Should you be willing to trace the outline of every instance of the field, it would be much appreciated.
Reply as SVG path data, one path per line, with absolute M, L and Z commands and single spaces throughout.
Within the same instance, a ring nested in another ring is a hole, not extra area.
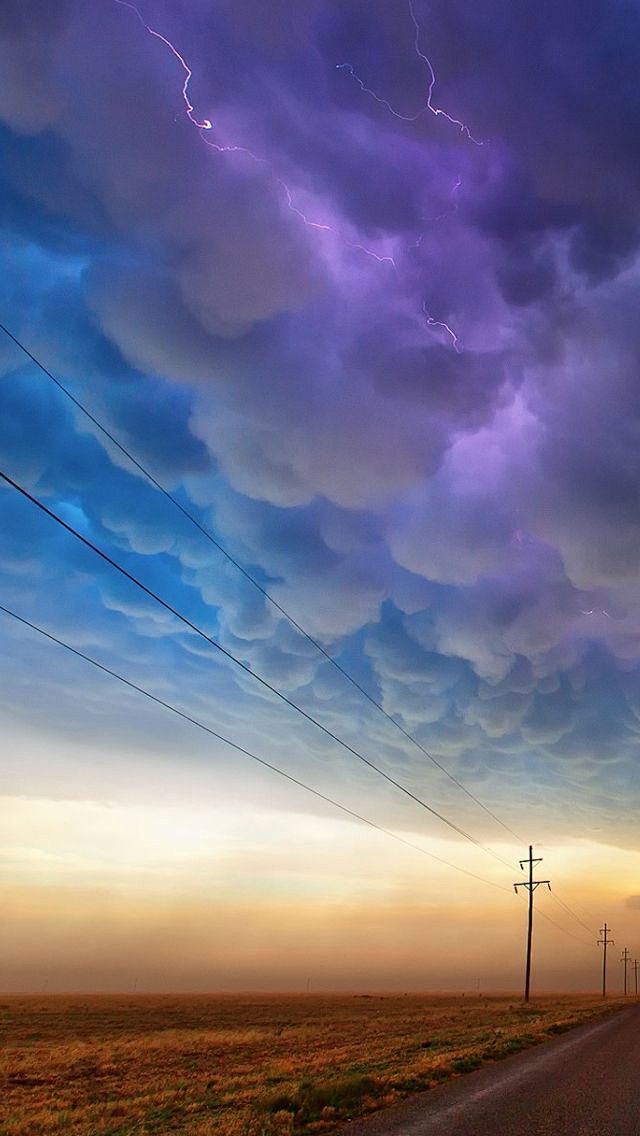
M 272 1136 L 330 1131 L 342 1120 L 389 1104 L 401 1097 L 514 1052 L 622 1005 L 622 999 L 603 1002 L 592 996 L 547 996 L 525 1006 L 514 997 L 387 995 L 50 996 L 5 996 L 0 999 L 3 1086 L 0 1120 L 1 1136 L 137 1136 L 172 1133 L 194 1136 Z

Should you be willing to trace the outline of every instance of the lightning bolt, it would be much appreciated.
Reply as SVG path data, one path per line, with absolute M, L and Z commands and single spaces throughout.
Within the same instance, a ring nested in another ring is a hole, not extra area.
M 190 81 L 192 77 L 192 71 L 181 54 L 171 42 L 164 36 L 145 22 L 138 8 L 127 0 L 114 0 L 120 6 L 128 8 L 135 13 L 142 26 L 150 35 L 163 43 L 179 62 L 184 74 L 184 79 L 182 87 L 182 96 L 185 106 L 185 111 L 188 118 L 197 129 L 207 131 L 213 128 L 212 122 L 207 118 L 199 120 L 195 117 L 193 105 L 190 100 L 188 90 Z
M 364 254 L 379 264 L 388 264 L 398 274 L 397 264 L 393 256 L 379 253 L 362 243 L 348 240 L 332 225 L 309 217 L 295 202 L 291 187 L 275 170 L 270 160 L 257 154 L 248 147 L 234 143 L 230 144 L 214 141 L 208 134 L 214 127 L 210 119 L 197 117 L 189 95 L 189 86 L 192 76 L 192 70 L 181 53 L 170 40 L 147 23 L 136 6 L 127 0 L 114 0 L 118 5 L 130 9 L 136 16 L 145 31 L 164 45 L 179 63 L 184 76 L 181 90 L 186 116 L 199 133 L 202 141 L 210 148 L 223 155 L 238 154 L 263 167 L 272 181 L 281 191 L 287 208 L 308 228 L 334 236 L 345 246 Z M 432 97 L 435 81 L 435 74 L 429 60 L 421 51 L 419 45 L 420 29 L 409 1 L 410 12 L 416 30 L 415 47 L 417 54 L 427 63 L 430 75 L 427 102 L 418 114 L 411 118 L 397 114 L 389 103 L 364 87 L 350 65 L 337 65 L 348 70 L 363 88 L 398 117 L 412 122 L 427 110 L 436 115 L 442 115 L 450 122 L 460 127 L 470 140 L 481 146 L 470 134 L 465 124 L 455 119 L 442 109 L 433 106 Z M 449 324 L 432 316 L 423 304 L 422 312 L 427 328 L 440 328 L 448 336 L 455 351 L 460 354 L 463 350 L 460 339 Z M 451 192 L 452 214 L 457 211 L 458 205 L 456 196 L 463 181 L 458 177 Z
M 457 354 L 461 354 L 464 349 L 462 343 L 454 330 L 444 321 L 436 319 L 427 312 L 426 301 L 422 309 L 426 326 L 430 328 L 441 328 L 447 335 L 450 339 L 453 347 Z
M 452 206 L 451 214 L 454 214 L 458 212 L 459 205 L 458 196 L 463 183 L 460 175 L 458 175 L 450 193 L 450 199 Z
M 459 209 L 458 192 L 462 185 L 462 178 L 458 175 L 450 193 L 449 199 L 453 207 L 445 212 L 432 217 L 424 217 L 420 219 L 430 223 L 434 223 L 457 214 Z M 417 250 L 421 245 L 426 234 L 423 231 L 417 239 L 414 246 Z
M 427 66 L 430 77 L 425 108 L 436 117 L 442 116 L 450 123 L 458 127 L 460 132 L 470 141 L 477 146 L 482 146 L 483 142 L 474 137 L 465 123 L 455 118 L 443 109 L 433 105 L 433 94 L 436 83 L 436 75 L 430 59 L 420 48 L 421 29 L 414 12 L 412 0 L 408 0 L 408 7 L 415 31 L 414 46 L 416 54 Z
M 380 96 L 373 90 L 366 86 L 364 82 L 356 72 L 351 63 L 340 63 L 336 65 L 336 70 L 343 71 L 350 75 L 360 88 L 362 92 L 370 96 L 378 103 L 384 107 L 396 118 L 402 121 L 410 123 L 415 122 L 424 115 L 427 107 L 423 107 L 413 115 L 406 115 L 398 111 L 390 104 L 388 100 Z
M 456 118 L 440 107 L 435 105 L 433 101 L 435 85 L 437 81 L 435 71 L 430 59 L 421 49 L 420 42 L 422 32 L 414 11 L 412 0 L 408 0 L 408 6 L 410 17 L 414 27 L 414 49 L 417 56 L 426 66 L 429 76 L 425 103 L 418 111 L 411 115 L 407 115 L 395 109 L 389 101 L 367 86 L 356 72 L 352 64 L 348 63 L 340 63 L 336 65 L 336 69 L 347 73 L 357 83 L 361 90 L 390 112 L 394 117 L 404 122 L 411 123 L 415 122 L 428 112 L 437 117 L 443 117 L 451 124 L 457 127 L 461 133 L 476 146 L 483 146 L 483 142 L 472 135 L 469 128 L 463 121 Z
M 269 160 L 256 154 L 247 147 L 235 144 L 222 144 L 203 137 L 205 144 L 220 154 L 239 153 L 244 155 L 254 162 L 265 166 L 267 172 L 273 181 L 282 191 L 287 208 L 298 217 L 306 227 L 322 232 L 329 233 L 336 237 L 349 248 L 362 252 L 380 264 L 387 263 L 397 272 L 397 263 L 392 256 L 379 254 L 372 249 L 360 243 L 345 240 L 334 226 L 310 218 L 294 201 L 293 192 L 287 182 L 275 172 Z
M 292 189 L 284 179 L 276 173 L 270 160 L 255 153 L 248 147 L 238 144 L 225 144 L 214 141 L 206 134 L 213 129 L 213 124 L 209 118 L 200 119 L 196 117 L 193 105 L 189 96 L 189 86 L 192 76 L 192 70 L 181 53 L 168 38 L 146 23 L 138 8 L 127 0 L 114 0 L 118 5 L 130 9 L 136 16 L 144 30 L 165 45 L 180 65 L 184 76 L 181 91 L 187 118 L 199 132 L 202 140 L 207 146 L 220 154 L 240 154 L 257 164 L 262 165 L 273 182 L 281 189 L 286 206 L 307 228 L 333 235 L 346 247 L 361 252 L 380 264 L 389 264 L 397 274 L 397 265 L 393 256 L 379 254 L 373 249 L 361 243 L 348 240 L 332 225 L 312 219 L 295 203 Z

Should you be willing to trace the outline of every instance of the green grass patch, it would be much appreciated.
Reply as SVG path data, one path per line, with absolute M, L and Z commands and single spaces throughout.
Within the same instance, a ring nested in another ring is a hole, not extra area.
M 258 1106 L 258 1111 L 272 1114 L 287 1112 L 293 1114 L 297 1126 L 303 1126 L 319 1119 L 330 1110 L 333 1117 L 346 1116 L 356 1111 L 361 1111 L 367 1098 L 375 1098 L 379 1096 L 383 1088 L 380 1082 L 370 1076 L 362 1074 L 352 1074 L 337 1078 L 317 1081 L 304 1078 L 294 1090 L 266 1095 Z
M 481 1056 L 486 1060 L 496 1060 L 519 1052 L 531 1046 L 538 1044 L 542 1039 L 530 1034 L 524 1034 L 496 1042 L 485 1048 Z
M 453 1060 L 452 1064 L 452 1068 L 455 1073 L 464 1073 L 472 1071 L 478 1068 L 483 1064 L 482 1057 L 478 1055 L 470 1055 Z

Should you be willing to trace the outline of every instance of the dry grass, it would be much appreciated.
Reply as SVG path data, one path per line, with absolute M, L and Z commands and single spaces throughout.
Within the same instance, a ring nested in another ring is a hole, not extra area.
M 138 1136 L 174 1133 L 195 1136 L 278 1136 L 327 1131 L 342 1119 L 382 1107 L 406 1095 L 508 1054 L 622 1005 L 621 1001 L 604 1004 L 593 996 L 549 996 L 524 1006 L 512 997 L 391 996 L 7 996 L 0 998 L 3 1049 L 2 1068 L 4 1086 L 0 1108 L 1 1136 Z

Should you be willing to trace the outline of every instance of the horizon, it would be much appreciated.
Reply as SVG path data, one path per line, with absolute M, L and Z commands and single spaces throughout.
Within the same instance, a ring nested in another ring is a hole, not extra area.
M 486 998 L 511 999 L 523 1004 L 522 990 L 484 991 L 447 989 L 437 990 L 403 990 L 399 989 L 343 990 L 272 990 L 268 989 L 242 990 L 150 990 L 124 989 L 116 991 L 88 990 L 21 990 L 0 991 L 0 997 L 33 999 L 42 997 L 80 999 L 87 997 L 107 998 L 203 998 L 271 998 L 275 999 L 324 997 L 340 999 L 349 998 L 375 999 L 396 998 L 432 998 L 481 999 Z M 580 990 L 546 989 L 534 992 L 530 1001 L 566 996 L 592 998 L 597 995 L 602 999 L 601 991 L 588 989 Z M 625 996 L 622 990 L 612 989 L 602 1001 L 626 999 L 632 1001 L 640 996 L 630 991 Z

